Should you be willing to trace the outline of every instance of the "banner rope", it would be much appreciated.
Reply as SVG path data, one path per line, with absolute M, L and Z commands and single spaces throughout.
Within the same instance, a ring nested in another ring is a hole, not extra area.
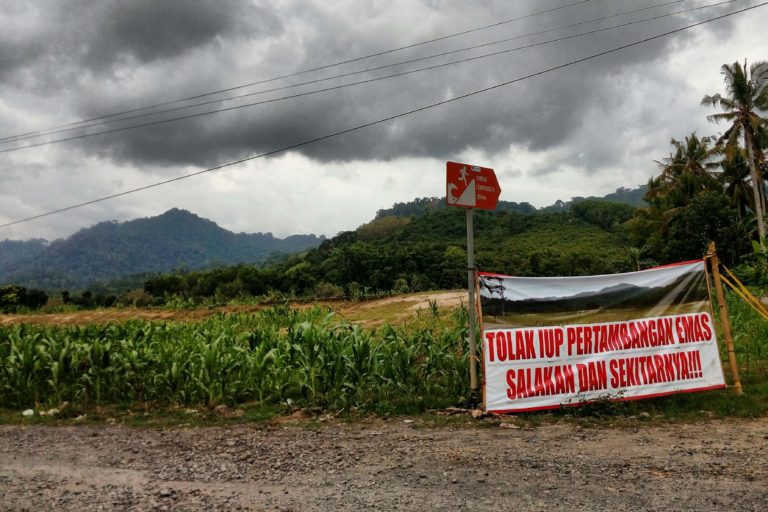
M 722 281 L 727 285 L 761 316 L 766 320 L 768 320 L 768 311 L 758 298 L 754 296 L 738 278 L 724 265 L 721 265 L 729 277 L 721 276 Z

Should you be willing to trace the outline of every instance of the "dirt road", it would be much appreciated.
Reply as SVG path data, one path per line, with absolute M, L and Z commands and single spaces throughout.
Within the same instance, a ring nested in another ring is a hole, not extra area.
M 348 424 L 320 424 L 316 427 L 275 425 L 158 429 L 113 426 L 93 427 L 0 426 L 0 509 L 5 510 L 414 510 L 698 510 L 768 510 L 768 420 L 740 421 L 711 421 L 697 424 L 651 425 L 638 421 L 635 428 L 583 428 L 569 424 L 547 425 L 531 429 L 472 426 L 460 427 L 425 427 L 421 418 L 399 419 Z

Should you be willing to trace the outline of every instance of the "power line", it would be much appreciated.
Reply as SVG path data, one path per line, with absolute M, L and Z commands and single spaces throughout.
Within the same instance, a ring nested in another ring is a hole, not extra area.
M 570 7 L 587 3 L 594 0 L 580 0 L 556 7 L 470 29 L 403 46 L 333 63 L 270 78 L 186 97 L 141 107 L 98 116 L 53 127 L 49 129 L 24 133 L 0 138 L 0 142 L 15 139 L 19 137 L 26 137 L 50 130 L 126 114 L 130 114 L 150 109 L 167 106 L 182 102 L 201 98 L 280 80 L 368 59 L 449 39 L 530 18 L 540 15 L 550 13 Z
M 179 111 L 268 93 L 275 92 L 357 75 L 437 58 L 495 45 L 501 44 L 515 40 L 597 22 L 680 3 L 689 0 L 674 0 L 667 2 L 583 21 L 494 41 L 398 62 L 364 69 L 332 76 L 268 89 L 185 105 L 126 116 L 115 119 L 97 120 L 88 124 L 77 126 L 54 128 L 41 131 L 25 136 L 10 137 L 5 139 L 0 139 L 0 143 L 17 142 L 48 135 L 52 135 L 126 121 Z M 667 14 L 674 15 L 733 2 L 740 0 L 729 0 L 720 3 Z
M 395 74 L 358 81 L 266 100 L 190 114 L 171 118 L 151 121 L 94 132 L 81 134 L 17 147 L 0 149 L 0 154 L 87 138 L 95 136 L 115 133 L 132 129 L 154 126 L 182 120 L 190 119 L 218 113 L 232 111 L 322 93 L 399 77 L 500 55 L 575 38 L 642 23 L 734 2 L 739 0 L 725 0 L 718 3 L 708 5 L 642 19 L 549 40 L 509 49 L 416 69 L 401 72 Z
M 407 116 L 471 97 L 561 69 L 575 65 L 674 34 L 696 27 L 768 5 L 768 1 L 718 16 L 613 48 L 555 66 L 511 80 L 473 91 L 445 100 L 413 109 L 363 124 L 286 146 L 263 153 L 213 167 L 110 195 L 14 221 L 0 225 L 3 228 L 64 212 L 89 205 L 157 187 L 253 160 L 266 157 L 340 136 L 349 133 Z

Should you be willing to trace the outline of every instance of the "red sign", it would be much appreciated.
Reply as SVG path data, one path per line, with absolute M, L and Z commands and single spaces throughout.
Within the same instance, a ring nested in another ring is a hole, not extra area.
M 448 161 L 447 166 L 447 180 L 446 201 L 449 206 L 492 210 L 496 208 L 501 189 L 493 169 Z

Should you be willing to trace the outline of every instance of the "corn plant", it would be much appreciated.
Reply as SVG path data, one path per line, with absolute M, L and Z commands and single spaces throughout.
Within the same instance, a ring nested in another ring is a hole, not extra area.
M 410 326 L 386 326 L 372 331 L 338 320 L 324 307 L 295 309 L 279 304 L 256 314 L 217 315 L 196 323 L 166 323 L 135 320 L 103 326 L 49 327 L 26 325 L 0 327 L 0 407 L 26 407 L 71 402 L 86 405 L 111 403 L 128 404 L 149 401 L 161 404 L 214 405 L 257 401 L 264 404 L 289 403 L 333 409 L 352 407 L 409 411 L 461 402 L 467 388 L 466 313 L 432 317 L 426 323 Z

